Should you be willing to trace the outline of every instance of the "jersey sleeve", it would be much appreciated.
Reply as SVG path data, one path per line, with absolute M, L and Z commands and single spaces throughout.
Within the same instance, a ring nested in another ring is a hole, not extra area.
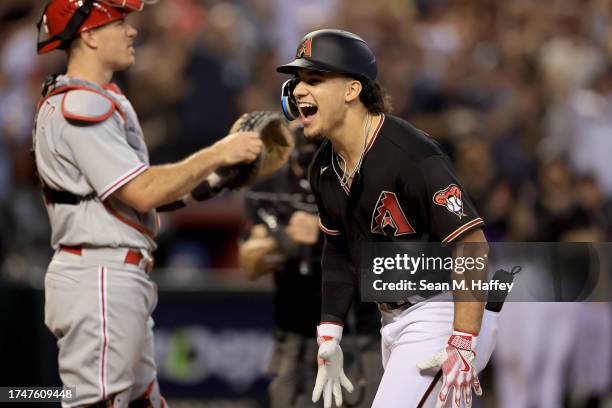
M 315 194 L 319 216 L 319 227 L 326 237 L 338 237 L 342 235 L 340 224 L 331 217 L 325 209 L 324 203 L 321 203 L 320 197 L 316 194 Z
M 108 198 L 111 194 L 143 172 L 148 168 L 148 164 L 139 159 L 134 148 L 128 144 L 124 129 L 116 118 L 112 117 L 104 121 L 93 125 L 81 126 L 68 124 L 63 133 L 65 143 L 69 146 L 76 165 L 93 188 L 101 200 Z
M 448 158 L 443 155 L 434 155 L 423 160 L 419 163 L 420 179 L 420 190 L 417 194 L 428 217 L 426 223 L 429 227 L 429 232 L 436 238 L 445 245 L 452 243 L 468 231 L 483 226 L 484 222 L 459 181 Z

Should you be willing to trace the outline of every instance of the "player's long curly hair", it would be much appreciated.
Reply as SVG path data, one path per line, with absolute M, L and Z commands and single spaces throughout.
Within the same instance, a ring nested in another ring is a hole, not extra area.
M 379 83 L 373 80 L 366 78 L 358 78 L 362 85 L 362 89 L 360 95 L 360 99 L 363 104 L 370 113 L 374 114 L 389 113 L 392 109 L 391 98 L 388 94 L 385 89 L 381 87 Z

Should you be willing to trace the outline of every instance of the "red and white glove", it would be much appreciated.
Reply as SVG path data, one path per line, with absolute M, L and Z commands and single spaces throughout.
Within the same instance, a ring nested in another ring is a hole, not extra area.
M 477 337 L 471 334 L 458 331 L 454 331 L 450 337 L 447 346 L 431 358 L 418 364 L 417 368 L 422 371 L 437 368 L 441 369 L 443 377 L 442 387 L 438 395 L 435 408 L 442 408 L 445 404 L 452 388 L 453 391 L 453 407 L 460 408 L 462 399 L 465 403 L 465 407 L 470 408 L 472 404 L 472 386 L 477 396 L 483 395 L 478 378 L 474 362 Z
M 340 407 L 343 403 L 341 386 L 345 388 L 349 393 L 353 391 L 353 385 L 346 376 L 343 369 L 343 353 L 339 344 L 341 339 L 343 329 L 341 325 L 323 322 L 317 328 L 317 341 L 319 346 L 317 358 L 318 364 L 318 371 L 312 395 L 312 401 L 317 402 L 323 393 L 324 408 L 331 408 L 332 404 L 332 393 L 334 398 L 336 406 Z

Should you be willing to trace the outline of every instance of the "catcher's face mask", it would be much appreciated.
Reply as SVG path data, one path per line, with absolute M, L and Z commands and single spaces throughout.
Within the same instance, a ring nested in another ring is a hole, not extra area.
M 130 12 L 142 10 L 145 4 L 154 4 L 160 0 L 52 0 L 46 5 L 42 15 L 37 24 L 38 31 L 37 50 L 39 54 L 46 53 L 55 49 L 67 49 L 72 41 L 83 31 L 95 28 L 123 18 Z
M 296 119 L 300 116 L 300 112 L 297 104 L 293 95 L 293 92 L 298 83 L 298 79 L 294 78 L 288 80 L 284 82 L 282 86 L 281 97 L 281 104 L 283 113 L 287 120 L 292 121 Z

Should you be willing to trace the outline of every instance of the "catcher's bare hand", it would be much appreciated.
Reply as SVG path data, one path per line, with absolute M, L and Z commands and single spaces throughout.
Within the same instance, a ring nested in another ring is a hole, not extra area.
M 287 235 L 297 243 L 308 245 L 313 245 L 318 241 L 319 233 L 318 216 L 302 211 L 297 211 L 292 214 L 286 229 Z
M 220 166 L 226 166 L 242 162 L 253 162 L 258 156 L 261 151 L 263 144 L 258 132 L 238 132 L 232 133 L 215 143 L 213 146 L 220 159 Z

